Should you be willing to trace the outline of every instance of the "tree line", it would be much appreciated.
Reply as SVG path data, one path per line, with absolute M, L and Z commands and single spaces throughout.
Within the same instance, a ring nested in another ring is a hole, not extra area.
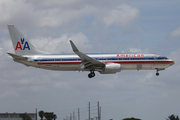
M 38 114 L 41 119 L 42 120 L 43 120 L 44 117 L 46 120 L 56 120 L 57 118 L 56 114 L 55 114 L 52 112 L 45 112 L 41 110 L 41 112 L 40 110 Z M 24 114 L 20 114 L 20 116 L 19 117 L 23 119 L 21 120 L 32 120 L 32 118 L 28 115 L 25 113 Z M 173 114 L 169 116 L 167 116 L 169 117 L 165 119 L 167 120 L 180 120 L 178 116 L 176 116 Z M 132 117 L 130 118 L 125 118 L 121 120 L 142 120 L 137 118 Z
M 169 116 L 167 116 L 169 117 L 165 119 L 167 120 L 180 120 L 178 116 L 176 116 L 173 114 Z M 141 120 L 141 119 L 130 117 L 132 118 L 125 118 L 121 120 Z

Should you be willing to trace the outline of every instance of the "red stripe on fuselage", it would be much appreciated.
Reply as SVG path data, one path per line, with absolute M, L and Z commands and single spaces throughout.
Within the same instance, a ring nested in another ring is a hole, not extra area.
M 83 62 L 45 62 L 43 63 L 36 63 L 40 65 L 53 64 L 81 64 Z
M 174 61 L 116 61 L 112 63 L 119 63 L 119 64 L 124 63 L 143 63 L 141 64 L 146 63 L 174 63 Z M 110 63 L 112 62 L 107 61 L 109 62 L 104 62 L 106 63 Z

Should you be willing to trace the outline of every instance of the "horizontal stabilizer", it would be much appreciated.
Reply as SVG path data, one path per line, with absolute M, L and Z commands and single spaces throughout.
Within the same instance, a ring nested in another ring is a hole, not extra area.
M 14 58 L 14 59 L 19 60 L 27 60 L 28 58 L 27 57 L 23 57 L 12 53 L 6 53 L 8 54 Z

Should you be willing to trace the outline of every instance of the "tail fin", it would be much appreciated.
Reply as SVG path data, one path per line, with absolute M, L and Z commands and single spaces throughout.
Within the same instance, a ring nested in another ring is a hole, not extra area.
M 8 28 L 10 35 L 13 45 L 15 52 L 16 55 L 33 55 L 44 54 L 48 54 L 48 53 L 41 51 L 37 50 L 27 39 L 18 29 L 15 29 L 17 28 L 13 25 L 8 25 Z

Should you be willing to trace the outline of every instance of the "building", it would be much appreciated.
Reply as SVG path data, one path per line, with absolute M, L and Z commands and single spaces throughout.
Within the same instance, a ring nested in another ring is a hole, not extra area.
M 35 113 L 0 113 L 0 120 L 22 120 L 22 118 L 18 117 L 22 114 L 26 114 L 30 116 L 32 120 L 37 120 L 37 112 Z

